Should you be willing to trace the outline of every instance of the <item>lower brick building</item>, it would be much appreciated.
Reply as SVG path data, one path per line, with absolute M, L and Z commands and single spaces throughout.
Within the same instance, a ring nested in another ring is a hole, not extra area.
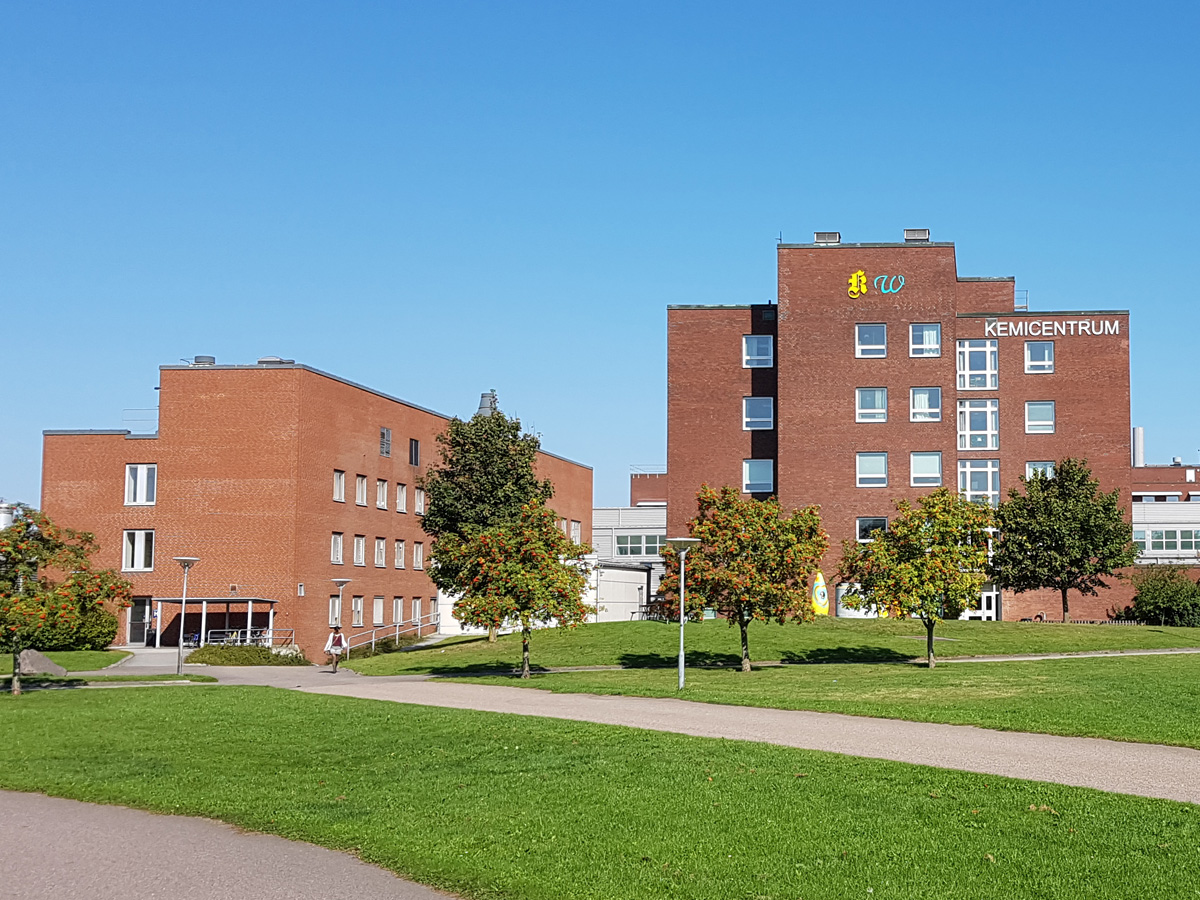
M 135 586 L 136 604 L 121 617 L 118 643 L 154 640 L 174 646 L 180 632 L 181 569 L 173 557 L 198 557 L 189 575 L 186 635 L 204 635 L 253 626 L 292 636 L 311 658 L 319 657 L 331 624 L 338 621 L 350 635 L 420 623 L 431 633 L 437 623 L 437 591 L 425 573 L 430 541 L 420 526 L 426 498 L 418 484 L 438 453 L 436 439 L 449 417 L 291 361 L 266 358 L 253 365 L 218 365 L 200 356 L 194 365 L 160 367 L 159 430 L 146 436 L 120 431 L 45 431 L 41 508 L 62 525 L 95 533 L 100 547 L 97 564 L 121 570 Z M 554 482 L 553 506 L 571 537 L 591 541 L 592 468 L 542 451 L 535 462 L 539 476 Z M 340 592 L 333 579 L 348 580 Z

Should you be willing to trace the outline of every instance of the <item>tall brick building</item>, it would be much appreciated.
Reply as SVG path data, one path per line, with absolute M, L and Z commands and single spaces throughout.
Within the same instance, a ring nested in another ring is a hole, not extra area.
M 893 499 L 916 497 L 938 486 L 954 487 L 973 499 L 995 503 L 1031 469 L 1069 456 L 1086 457 L 1105 490 L 1118 488 L 1127 507 L 1131 488 L 1129 318 L 1127 311 L 1032 311 L 1017 306 L 1014 277 L 961 277 L 952 243 L 930 242 L 927 230 L 915 230 L 898 243 L 842 243 L 836 233 L 818 234 L 813 243 L 778 246 L 778 304 L 738 306 L 671 306 L 668 313 L 668 533 L 684 533 L 700 483 L 739 485 L 749 497 L 776 494 L 786 508 L 818 503 L 832 544 L 822 568 L 829 579 L 837 567 L 842 539 L 862 539 L 894 515 Z M 1056 599 L 1040 592 L 1002 595 L 988 585 L 978 616 L 1013 620 L 1056 609 Z M 1128 598 L 1125 593 L 1071 600 L 1074 618 L 1103 618 L 1110 607 Z
M 135 586 L 136 604 L 122 618 L 117 642 L 145 640 L 161 598 L 179 598 L 183 573 L 172 558 L 191 555 L 200 559 L 189 575 L 189 597 L 207 599 L 204 632 L 245 626 L 250 613 L 254 626 L 290 630 L 312 659 L 322 649 L 331 622 L 338 620 L 351 635 L 403 623 L 436 621 L 436 590 L 424 571 L 430 541 L 420 527 L 425 498 L 417 483 L 437 457 L 436 435 L 445 428 L 448 417 L 302 365 L 269 357 L 254 365 L 214 365 L 201 356 L 197 365 L 160 367 L 159 431 L 148 436 L 121 431 L 47 431 L 44 438 L 42 508 L 58 523 L 97 534 L 100 565 L 122 570 Z M 552 479 L 556 492 L 551 504 L 574 537 L 591 540 L 592 470 L 544 451 L 537 459 L 538 476 Z M 179 631 L 179 605 L 162 605 L 160 640 L 173 646 Z M 201 603 L 189 605 L 185 633 L 201 632 Z M 334 578 L 349 579 L 339 603 Z

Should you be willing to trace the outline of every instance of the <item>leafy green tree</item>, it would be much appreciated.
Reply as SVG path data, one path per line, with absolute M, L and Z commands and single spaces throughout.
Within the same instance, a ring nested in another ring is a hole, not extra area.
M 1119 504 L 1119 490 L 1102 493 L 1085 460 L 1069 458 L 1057 463 L 1052 477 L 1039 470 L 1023 480 L 1024 494 L 1013 488 L 995 513 L 999 534 L 989 568 L 992 580 L 999 586 L 1019 592 L 1048 588 L 1060 592 L 1064 622 L 1069 621 L 1068 591 L 1075 590 L 1084 595 L 1096 595 L 1116 569 L 1134 564 L 1137 554 L 1130 525 L 1125 519 L 1125 510 Z
M 986 576 L 988 530 L 994 522 L 991 508 L 966 500 L 947 488 L 941 488 L 911 503 L 905 499 L 894 502 L 898 513 L 887 529 L 874 532 L 870 542 L 845 541 L 838 578 L 853 585 L 844 600 L 854 608 L 873 607 L 890 616 L 919 618 L 926 627 L 928 667 L 935 667 L 934 631 L 937 622 L 949 618 L 958 618 L 965 609 L 976 608 Z
M 1200 585 L 1190 577 L 1186 567 L 1170 565 L 1148 565 L 1140 567 L 1132 576 L 1131 580 L 1137 591 L 1131 606 L 1125 610 L 1125 616 L 1147 624 L 1169 625 L 1193 627 L 1200 626 Z
M 589 546 L 572 542 L 558 526 L 556 514 L 537 499 L 522 506 L 518 520 L 479 531 L 456 547 L 463 589 L 453 608 L 456 619 L 465 624 L 494 630 L 506 626 L 519 627 L 522 634 L 522 679 L 530 676 L 530 637 L 535 624 L 551 624 L 572 628 L 583 623 L 591 610 L 582 600 L 587 584 L 585 554 L 592 552 Z
M 53 634 L 60 636 L 76 631 L 93 610 L 128 605 L 133 586 L 110 570 L 93 569 L 89 560 L 96 546 L 92 534 L 59 527 L 41 512 L 19 505 L 15 511 L 13 524 L 0 532 L 0 652 L 9 652 L 13 659 L 12 694 L 21 694 L 19 655 L 23 649 L 37 648 Z
M 686 556 L 686 594 L 689 618 L 698 619 L 709 606 L 740 627 L 742 672 L 751 672 L 748 632 L 749 622 L 805 622 L 813 618 L 808 579 L 818 567 L 829 541 L 821 525 L 817 506 L 794 510 L 786 517 L 774 496 L 764 501 L 742 499 L 739 492 L 729 485 L 716 490 L 705 483 L 697 494 L 698 513 L 688 526 L 690 536 L 701 540 Z M 663 553 L 668 571 L 660 584 L 666 596 L 674 598 L 678 611 L 679 563 L 677 551 L 668 547 Z

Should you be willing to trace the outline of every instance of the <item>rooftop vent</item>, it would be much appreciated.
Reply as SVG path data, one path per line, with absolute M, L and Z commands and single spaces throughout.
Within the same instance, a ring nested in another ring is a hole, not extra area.
M 840 244 L 840 232 L 814 232 L 814 244 Z
M 274 356 L 260 357 L 257 361 L 258 366 L 278 366 L 295 365 L 295 359 L 285 359 Z
M 481 400 L 476 415 L 489 416 L 497 412 L 497 393 L 493 390 L 481 394 Z
M 1172 458 L 1172 462 L 1171 465 L 1177 467 L 1182 465 L 1182 458 L 1177 456 Z
M 930 242 L 930 229 L 925 229 L 904 229 L 904 242 Z
M 207 355 L 194 356 L 192 363 L 193 366 L 211 366 L 216 364 L 216 360 L 215 356 Z

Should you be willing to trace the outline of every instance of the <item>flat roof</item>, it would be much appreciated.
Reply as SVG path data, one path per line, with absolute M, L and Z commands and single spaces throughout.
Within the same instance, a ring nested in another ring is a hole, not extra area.
M 910 249 L 931 248 L 952 248 L 956 245 L 953 242 L 913 241 L 901 242 L 868 242 L 852 243 L 848 242 L 830 243 L 781 243 L 777 244 L 777 249 L 827 249 L 850 248 L 906 248 Z
M 738 309 L 750 309 L 756 306 L 771 306 L 776 304 L 770 303 L 763 304 L 667 304 L 667 310 L 715 310 Z
M 957 313 L 956 318 L 987 318 L 1010 317 L 1034 317 L 1043 318 L 1047 316 L 1079 316 L 1102 315 L 1130 315 L 1129 310 L 1056 310 L 1034 311 L 1022 310 L 1018 311 Z

